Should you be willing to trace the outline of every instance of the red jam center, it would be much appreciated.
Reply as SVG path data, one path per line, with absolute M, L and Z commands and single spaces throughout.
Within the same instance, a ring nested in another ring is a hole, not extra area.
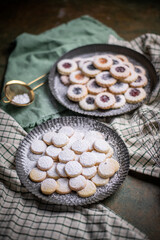
M 120 67 L 116 67 L 115 71 L 116 70 L 118 72 L 119 72 L 123 73 L 125 70 L 125 68 L 121 66 Z
M 136 89 L 132 89 L 130 92 L 130 95 L 134 97 L 138 96 L 140 94 L 140 90 L 135 88 Z
M 102 65 L 103 64 L 107 63 L 107 59 L 103 58 L 100 58 L 99 61 Z
M 64 63 L 63 66 L 65 68 L 70 68 L 71 66 L 71 64 L 69 63 Z
M 105 103 L 109 101 L 110 98 L 108 96 L 104 95 L 103 94 L 100 98 L 101 101 Z
M 78 80 L 82 80 L 84 78 L 83 74 L 78 74 L 74 77 Z

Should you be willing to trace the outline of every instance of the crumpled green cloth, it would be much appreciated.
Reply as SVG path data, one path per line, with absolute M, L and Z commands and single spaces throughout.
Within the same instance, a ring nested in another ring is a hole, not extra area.
M 83 16 L 79 18 L 57 27 L 38 35 L 34 35 L 26 33 L 22 34 L 15 39 L 16 46 L 9 58 L 4 84 L 13 79 L 21 80 L 27 83 L 43 74 L 48 73 L 59 57 L 70 50 L 84 45 L 98 43 L 107 43 L 109 36 L 112 35 L 119 39 L 121 38 L 110 28 L 91 17 L 87 16 Z M 0 107 L 13 117 L 27 132 L 36 125 L 52 117 L 58 117 L 61 113 L 66 111 L 66 109 L 56 101 L 50 92 L 50 91 L 47 83 L 35 91 L 35 101 L 30 106 L 24 107 L 17 107 L 10 104 L 5 104 L 1 103 Z M 33 86 L 37 85 L 47 79 L 45 78 L 34 84 Z

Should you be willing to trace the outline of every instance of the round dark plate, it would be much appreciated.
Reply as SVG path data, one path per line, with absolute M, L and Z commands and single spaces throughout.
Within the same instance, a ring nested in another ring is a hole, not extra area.
M 157 77 L 156 72 L 153 66 L 149 60 L 143 55 L 135 51 L 128 48 L 116 45 L 102 44 L 93 44 L 77 48 L 68 52 L 61 57 L 53 66 L 50 71 L 49 78 L 49 86 L 50 90 L 53 95 L 57 100 L 60 103 L 67 108 L 75 112 L 91 116 L 103 117 L 110 116 L 114 116 L 126 113 L 131 111 L 141 106 L 142 102 L 137 104 L 130 104 L 126 103 L 122 108 L 118 109 L 108 110 L 103 111 L 105 110 L 86 111 L 80 108 L 78 104 L 69 100 L 66 95 L 68 87 L 63 85 L 60 80 L 60 75 L 57 70 L 57 64 L 60 60 L 65 59 L 71 59 L 77 57 L 89 57 L 101 54 L 122 54 L 128 57 L 131 62 L 136 65 L 139 65 L 145 68 L 147 77 L 149 81 L 148 85 L 145 88 L 148 97 L 149 97 L 157 82 Z
M 124 143 L 118 134 L 113 130 L 109 127 L 103 123 L 94 120 L 89 118 L 81 117 L 68 116 L 47 121 L 36 127 L 27 135 L 21 143 L 18 149 L 16 157 L 16 169 L 19 177 L 23 185 L 33 194 L 39 198 L 53 204 L 74 205 L 76 206 L 81 205 L 91 204 L 104 199 L 114 193 L 124 180 L 128 173 L 129 167 L 129 156 L 128 151 Z M 37 161 L 41 155 L 36 155 L 30 152 L 30 146 L 34 139 L 41 139 L 44 133 L 50 130 L 54 130 L 58 131 L 62 126 L 71 126 L 75 129 L 80 129 L 84 131 L 92 130 L 96 130 L 101 132 L 104 134 L 105 138 L 114 149 L 114 157 L 120 164 L 120 168 L 118 172 L 116 172 L 107 185 L 102 187 L 97 187 L 96 193 L 90 197 L 84 198 L 79 197 L 73 190 L 70 194 L 62 195 L 55 193 L 49 196 L 43 195 L 40 190 L 40 183 L 36 183 L 32 182 L 28 176 L 32 168 L 36 166 Z

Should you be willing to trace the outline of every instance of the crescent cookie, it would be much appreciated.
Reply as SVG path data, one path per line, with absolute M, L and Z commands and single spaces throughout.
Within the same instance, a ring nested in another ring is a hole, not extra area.
M 71 84 L 85 84 L 89 81 L 89 77 L 86 76 L 79 70 L 76 71 L 71 73 L 69 77 L 70 79 Z
M 82 67 L 82 71 L 86 76 L 90 77 L 94 77 L 99 73 L 102 71 L 96 68 L 95 67 L 91 61 L 89 62 L 84 63 Z
M 97 159 L 96 155 L 92 152 L 84 152 L 80 157 L 79 161 L 83 167 L 91 167 L 95 165 L 97 161 Z
M 48 132 L 44 134 L 42 138 L 44 142 L 48 145 L 51 145 L 52 143 L 52 138 L 55 133 L 54 131 L 52 132 Z
M 50 168 L 47 172 L 47 177 L 55 179 L 61 178 L 60 177 L 56 170 L 57 166 L 57 163 L 53 163 L 55 164 L 51 167 L 53 168 Z
M 63 126 L 59 131 L 59 133 L 63 133 L 69 137 L 71 137 L 74 133 L 75 132 L 73 128 L 69 126 Z
M 45 171 L 41 171 L 41 170 L 37 168 L 33 168 L 30 172 L 29 175 L 30 179 L 34 182 L 39 182 L 43 181 L 46 177 L 46 172 Z
M 126 91 L 125 96 L 126 100 L 129 104 L 130 103 L 134 104 L 140 102 L 144 99 L 146 98 L 146 93 L 144 89 L 142 88 L 130 88 Z
M 74 151 L 71 150 L 66 148 L 66 149 L 61 151 L 58 157 L 59 158 L 59 162 L 66 163 L 70 161 L 73 161 L 75 159 L 75 155 Z
M 130 73 L 130 69 L 126 66 L 123 64 L 116 64 L 118 65 L 114 65 L 110 68 L 110 72 L 113 77 L 119 80 L 123 80 L 124 78 L 128 77 Z
M 51 145 L 49 146 L 48 146 L 45 152 L 46 155 L 50 157 L 56 161 L 58 158 L 59 153 L 63 150 L 60 148 L 58 148 L 52 145 Z
M 87 183 L 85 187 L 85 188 L 79 191 L 77 191 L 78 195 L 81 197 L 89 197 L 93 195 L 96 191 L 96 187 L 94 183 L 92 181 L 88 180 L 87 179 Z
M 99 86 L 104 87 L 104 88 L 109 87 L 113 85 L 117 82 L 117 80 L 111 76 L 110 72 L 106 71 L 104 71 L 100 73 L 95 77 L 96 82 Z
M 94 149 L 99 152 L 103 153 L 107 153 L 109 150 L 110 145 L 104 140 L 102 139 L 97 139 L 94 143 Z
M 79 105 L 81 108 L 82 109 L 88 111 L 92 111 L 97 109 L 97 107 L 95 103 L 95 95 L 88 94 L 87 96 L 82 99 L 79 103 Z
M 69 179 L 65 178 L 59 178 L 57 181 L 57 187 L 56 192 L 60 194 L 67 194 L 71 192 L 71 190 L 69 186 Z
M 82 154 L 84 152 L 88 151 L 89 147 L 89 144 L 87 140 L 85 140 L 81 139 L 83 140 L 78 140 L 73 143 L 71 147 L 72 150 L 77 154 Z
M 115 95 L 115 99 L 116 101 L 112 108 L 115 109 L 117 109 L 122 107 L 126 104 L 126 100 L 124 96 L 124 95 Z
M 97 68 L 101 70 L 109 70 L 112 65 L 112 58 L 106 55 L 99 55 L 101 56 L 96 56 L 93 61 L 93 65 Z
M 86 86 L 78 84 L 72 84 L 74 85 L 70 85 L 68 89 L 67 94 L 68 98 L 72 101 L 77 102 L 81 101 L 88 93 L 88 91 L 86 87 Z
M 49 195 L 56 191 L 57 186 L 57 182 L 53 179 L 48 179 L 50 178 L 46 179 L 41 183 L 41 190 L 43 194 L 48 195 Z
M 67 163 L 66 163 L 65 167 L 65 171 L 68 177 L 75 177 L 81 174 L 82 172 L 82 168 L 81 164 L 77 161 L 71 161 Z
M 95 102 L 97 106 L 98 107 L 105 110 L 105 109 L 109 109 L 113 107 L 111 106 L 114 106 L 115 102 L 115 98 L 113 94 L 106 92 L 107 93 L 103 92 L 105 93 L 101 93 L 96 96 Z
M 43 156 L 39 158 L 37 162 L 37 166 L 40 170 L 45 171 L 49 170 L 53 165 L 53 159 L 51 157 L 47 156 Z
M 130 69 L 130 75 L 122 80 L 121 81 L 125 83 L 131 83 L 135 81 L 138 77 L 138 75 L 134 70 Z
M 70 73 L 76 70 L 77 70 L 78 67 L 76 62 L 74 60 L 68 59 L 64 59 L 60 61 L 59 61 L 57 65 L 58 72 L 63 75 L 70 75 Z
M 52 138 L 52 142 L 54 145 L 54 146 L 58 147 L 62 147 L 66 145 L 68 143 L 69 139 L 64 133 L 56 133 Z
M 129 87 L 128 83 L 118 82 L 120 81 L 116 82 L 115 84 L 108 88 L 110 92 L 116 95 L 119 95 L 125 93 Z
M 107 89 L 98 85 L 95 79 L 91 79 L 87 84 L 87 88 L 89 93 L 95 95 L 96 95 L 102 92 L 105 92 Z
M 97 186 L 104 186 L 105 185 L 109 182 L 109 178 L 106 178 L 106 179 L 99 176 L 98 173 L 91 179 L 93 183 Z
M 97 172 L 97 167 L 95 166 L 91 166 L 93 167 L 83 167 L 82 171 L 82 175 L 87 179 L 91 179 L 94 175 L 95 177 L 95 175 Z
M 145 75 L 146 73 L 145 69 L 141 66 L 136 65 L 135 67 L 135 71 L 136 73 Z
M 136 80 L 134 82 L 130 83 L 130 87 L 136 88 L 139 87 L 145 87 L 147 85 L 148 81 L 145 75 L 141 74 L 138 74 L 138 76 Z
M 39 139 L 35 140 L 31 143 L 31 147 L 30 148 L 32 152 L 33 153 L 37 154 L 41 154 L 44 153 L 47 147 L 47 145 L 41 140 L 37 140 Z
M 76 177 L 74 177 L 69 179 L 69 187 L 72 189 L 70 190 L 78 191 L 84 189 L 87 183 L 87 181 L 84 176 L 80 175 Z

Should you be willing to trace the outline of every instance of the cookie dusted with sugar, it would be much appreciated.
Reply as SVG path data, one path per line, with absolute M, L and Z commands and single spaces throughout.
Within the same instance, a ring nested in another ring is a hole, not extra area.
M 106 157 L 106 154 L 104 153 L 98 152 L 95 150 L 91 151 L 94 153 L 97 158 L 96 165 L 98 165 L 102 162 L 105 161 Z
M 71 147 L 72 150 L 77 154 L 82 154 L 84 152 L 88 151 L 89 147 L 89 142 L 86 140 L 81 139 L 83 140 L 78 140 L 73 143 Z
M 112 58 L 106 55 L 99 55 L 101 56 L 96 56 L 93 61 L 93 65 L 97 68 L 101 70 L 109 70 L 112 65 Z
M 37 168 L 33 168 L 30 172 L 29 175 L 30 179 L 34 182 L 42 182 L 45 178 L 46 180 L 46 172 L 45 171 L 41 171 L 41 170 Z
M 57 163 L 53 163 L 55 164 L 47 171 L 47 176 L 48 178 L 52 178 L 57 180 L 59 177 L 60 179 L 60 177 L 56 170 L 57 166 Z
M 37 162 L 37 166 L 40 170 L 45 171 L 49 170 L 53 165 L 53 159 L 51 157 L 47 156 L 43 156 L 39 158 Z
M 130 73 L 130 69 L 128 67 L 123 64 L 116 64 L 118 65 L 114 65 L 110 68 L 110 72 L 113 77 L 119 80 L 123 80 L 123 79 L 128 77 Z
M 126 104 L 126 100 L 124 96 L 124 95 L 115 95 L 115 99 L 116 101 L 112 108 L 115 109 L 117 109 L 122 107 Z
M 69 186 L 69 179 L 67 178 L 59 178 L 57 181 L 57 187 L 56 192 L 60 194 L 67 194 L 71 192 L 71 190 Z
M 95 102 L 98 108 L 99 107 L 101 109 L 109 109 L 113 107 L 115 103 L 115 99 L 114 95 L 108 92 L 104 93 L 106 92 L 102 93 L 101 93 L 96 96 Z
M 55 147 L 62 147 L 66 145 L 68 143 L 69 139 L 64 133 L 56 133 L 52 138 L 52 143 L 53 143 Z
M 74 177 L 69 179 L 69 187 L 74 191 L 78 191 L 84 189 L 87 183 L 87 181 L 84 176 L 80 175 L 76 177 Z
M 88 93 L 88 91 L 86 87 L 86 86 L 78 84 L 72 84 L 74 85 L 70 85 L 67 92 L 67 96 L 71 101 L 78 102 L 82 100 Z
M 89 81 L 89 77 L 86 76 L 79 70 L 76 71 L 71 73 L 69 77 L 70 79 L 71 84 L 80 84 L 84 85 L 85 84 Z
M 111 76 L 110 72 L 106 71 L 102 71 L 104 72 L 99 73 L 96 77 L 95 79 L 97 84 L 102 87 L 107 88 L 105 87 L 109 87 L 113 85 L 117 82 L 117 80 Z
M 136 73 L 145 75 L 146 74 L 146 70 L 141 66 L 136 65 L 135 67 L 135 71 Z
M 75 131 L 72 127 L 68 126 L 63 126 L 59 131 L 59 133 L 62 133 L 68 136 L 69 137 L 71 137 L 73 135 Z
M 58 72 L 63 75 L 69 75 L 76 70 L 77 70 L 78 67 L 76 62 L 74 60 L 68 59 L 64 59 L 60 61 L 59 61 L 57 65 Z
M 128 83 L 125 83 L 118 81 L 116 83 L 108 88 L 111 93 L 115 95 L 117 95 L 124 94 L 127 90 L 129 87 Z
M 59 175 L 59 176 L 64 178 L 68 177 L 65 171 L 65 168 L 66 164 L 64 163 L 58 162 L 56 166 L 56 170 Z
M 67 163 L 66 163 L 65 167 L 65 171 L 68 177 L 75 177 L 81 174 L 82 172 L 82 168 L 81 164 L 77 161 L 71 161 Z
M 109 150 L 110 145 L 104 140 L 102 139 L 97 139 L 94 143 L 94 149 L 99 152 L 103 153 L 107 153 Z
M 79 161 L 83 167 L 91 167 L 95 165 L 97 161 L 97 156 L 92 152 L 84 152 L 80 157 Z
M 130 83 L 130 87 L 137 88 L 141 87 L 145 87 L 147 85 L 148 81 L 148 80 L 145 75 L 141 74 L 138 74 L 138 76 L 136 80 L 134 82 Z
M 46 179 L 41 183 L 41 192 L 46 195 L 50 195 L 55 192 L 57 187 L 57 182 L 53 179 L 48 179 L 50 178 Z
M 107 161 L 100 163 L 100 165 L 98 167 L 98 175 L 103 178 L 109 178 L 113 176 L 115 172 L 115 165 L 114 163 L 109 161 Z
M 126 56 L 119 54 L 115 56 L 115 57 L 119 59 L 123 62 L 128 62 L 128 58 Z
M 104 92 L 108 89 L 103 87 L 102 87 L 98 85 L 95 79 L 91 79 L 87 84 L 87 88 L 89 93 L 95 95 L 100 94 L 98 93 Z
M 95 103 L 95 97 L 96 99 L 95 95 L 88 94 L 88 95 L 79 102 L 79 107 L 80 105 L 81 109 L 88 111 L 92 111 L 97 109 L 97 107 Z
M 93 167 L 83 167 L 82 171 L 82 175 L 87 179 L 91 179 L 94 175 L 95 177 L 95 175 L 97 172 L 97 167 L 95 166 L 91 166 Z
M 117 65 L 123 63 L 120 59 L 113 55 L 111 56 L 112 60 L 112 66 L 115 65 Z
M 44 134 L 42 138 L 42 139 L 47 145 L 51 145 L 52 143 L 52 138 L 55 133 L 54 131 L 45 133 Z
M 75 159 L 75 155 L 74 151 L 73 151 L 69 149 L 64 149 L 66 150 L 62 150 L 59 155 L 58 157 L 60 162 L 65 163 L 70 162 L 68 161 L 73 161 Z
M 126 91 L 125 96 L 126 100 L 129 104 L 130 103 L 134 104 L 142 101 L 146 98 L 146 93 L 144 89 L 142 88 L 130 88 Z
M 51 145 L 49 146 L 48 146 L 45 152 L 45 154 L 55 160 L 55 161 L 59 159 L 58 158 L 59 153 L 63 150 L 60 148 L 56 147 L 52 145 Z
M 60 79 L 63 84 L 67 86 L 70 85 L 70 81 L 69 76 L 65 75 L 61 75 L 63 76 L 60 76 Z
M 122 80 L 121 81 L 125 83 L 131 83 L 135 81 L 138 77 L 138 75 L 134 70 L 130 69 L 130 75 Z
M 90 77 L 94 77 L 99 73 L 102 71 L 98 69 L 93 65 L 93 62 L 87 62 L 83 64 L 82 71 L 86 76 Z
M 109 178 L 103 178 L 98 175 L 98 173 L 91 179 L 92 181 L 97 187 L 106 185 L 109 181 Z
M 85 188 L 79 191 L 77 191 L 78 195 L 81 197 L 89 197 L 93 195 L 96 191 L 96 187 L 94 183 L 92 181 L 88 180 L 87 179 L 87 183 L 85 187 Z
M 47 147 L 47 145 L 41 140 L 35 139 L 37 140 L 35 140 L 31 143 L 31 147 L 30 148 L 32 153 L 36 154 L 40 154 L 44 153 Z

